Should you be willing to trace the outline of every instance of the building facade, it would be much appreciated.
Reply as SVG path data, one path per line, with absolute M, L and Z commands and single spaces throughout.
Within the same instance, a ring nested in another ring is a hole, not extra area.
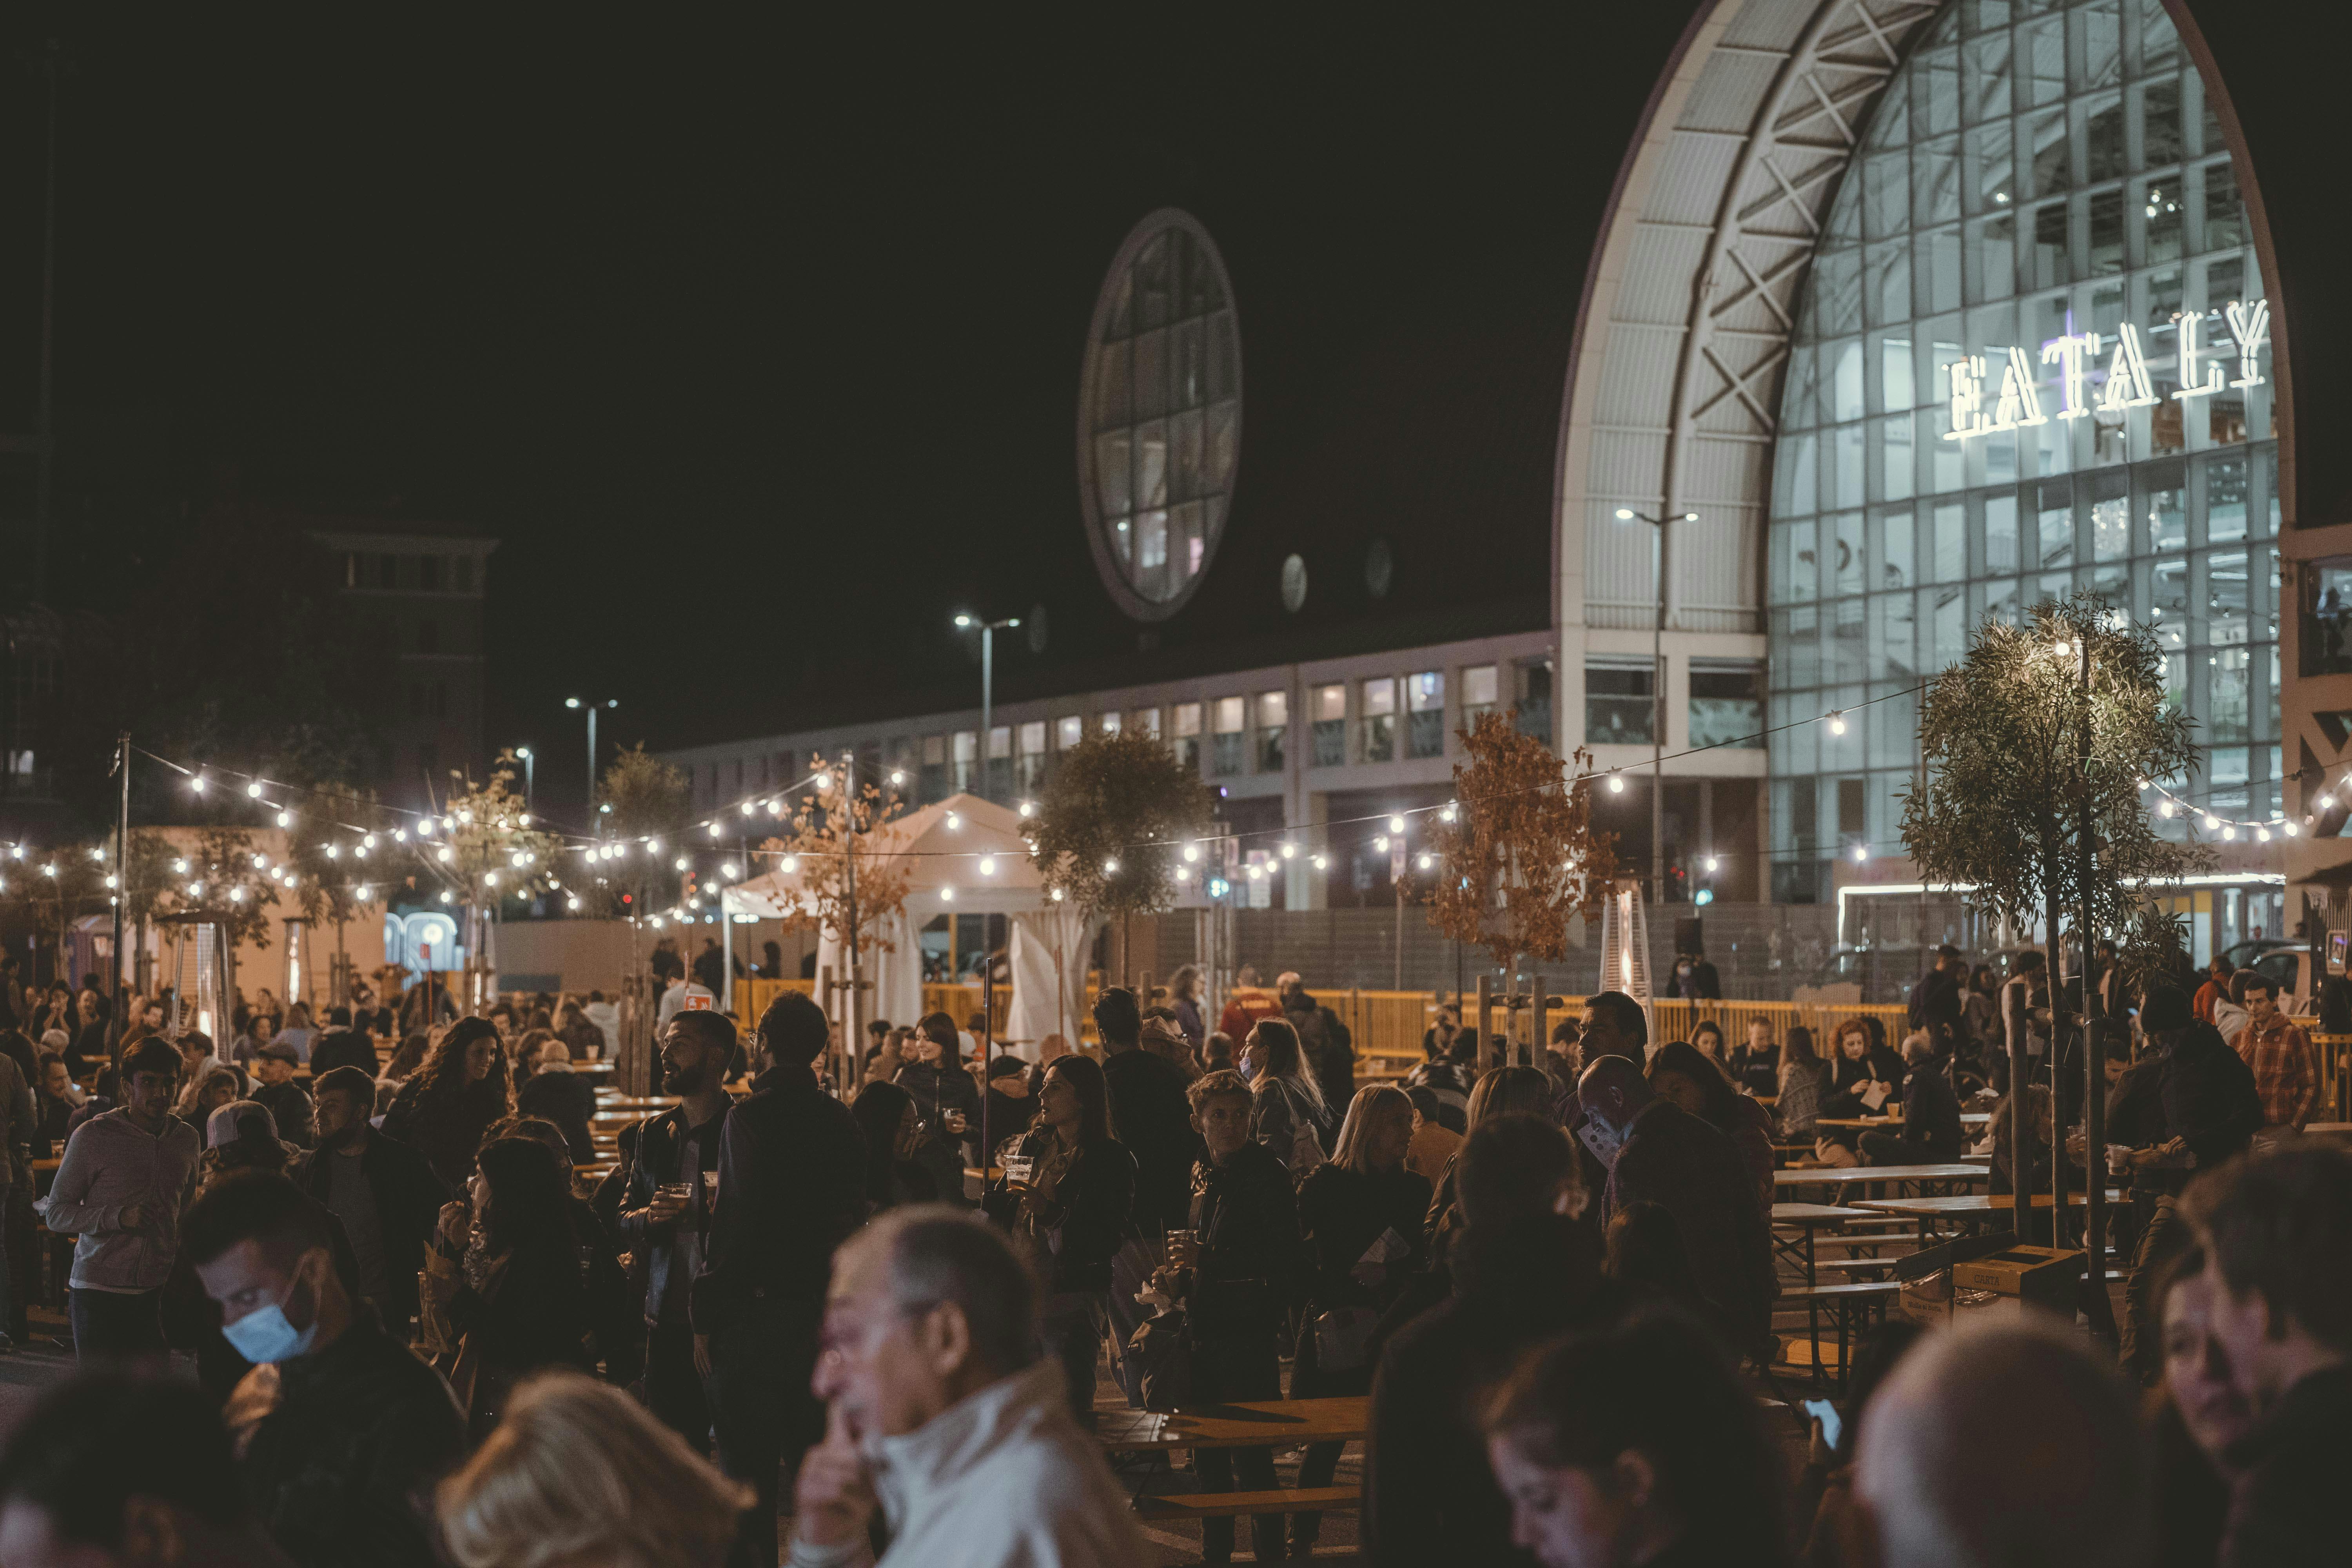
M 2352 757 L 2352 536 L 2297 528 L 2283 449 L 2292 446 L 2269 235 L 2242 132 L 2188 5 L 2156 0 L 1719 0 L 1696 10 L 1626 144 L 1578 295 L 1555 418 L 1548 629 L 1434 641 L 1332 634 L 1328 655 L 1207 668 L 1129 687 L 1102 681 L 999 707 L 984 736 L 974 706 L 674 751 L 705 810 L 782 788 L 845 750 L 928 797 L 963 787 L 1013 800 L 1037 790 L 1057 751 L 1095 727 L 1157 733 L 1219 788 L 1236 828 L 1291 830 L 1330 862 L 1311 879 L 1270 839 L 1247 841 L 1275 862 L 1252 899 L 1297 910 L 1388 898 L 1386 859 L 1368 848 L 1381 812 L 1444 798 L 1465 718 L 1496 709 L 1622 784 L 1597 799 L 1632 870 L 1661 867 L 1658 898 L 1822 904 L 1916 888 L 1899 840 L 1903 794 L 1918 775 L 1917 691 L 1987 618 L 2019 621 L 2040 601 L 2088 591 L 2158 632 L 2176 700 L 2200 721 L 2204 768 L 2162 785 L 2182 805 L 2164 828 L 2212 845 L 2218 870 L 2181 899 L 2200 954 L 2291 927 L 2287 876 L 2352 877 L 2335 849 L 2352 792 L 2318 793 Z M 1218 589 L 1221 535 L 1244 521 L 1258 452 L 1244 428 L 1253 281 L 1192 213 L 1147 214 L 1112 257 L 1089 330 L 1079 391 L 1079 507 L 1104 593 L 1145 632 Z M 1308 594 L 1309 562 L 1283 562 L 1284 604 Z M 1382 578 L 1378 539 L 1363 552 L 1367 584 Z M 2282 581 L 2302 613 L 2281 624 Z
M 394 654 L 395 686 L 381 740 L 384 750 L 373 785 L 386 804 L 426 810 L 449 795 L 451 772 L 478 773 L 485 765 L 484 609 L 488 562 L 499 542 L 452 527 L 370 520 L 313 525 L 310 535 L 326 556 L 326 571 L 352 622 Z

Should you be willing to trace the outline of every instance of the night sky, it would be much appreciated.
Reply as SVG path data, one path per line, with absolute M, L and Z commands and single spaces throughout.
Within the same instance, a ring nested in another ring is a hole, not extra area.
M 1098 6 L 951 21 L 913 11 L 733 8 L 717 21 L 550 7 L 528 24 L 487 9 L 291 7 L 224 26 L 217 11 L 11 7 L 0 49 L 0 429 L 31 424 L 41 101 L 28 53 L 51 30 L 68 43 L 58 245 L 59 602 L 100 606 L 159 557 L 168 531 L 219 495 L 464 522 L 506 541 L 492 564 L 489 743 L 539 746 L 542 799 L 578 799 L 580 744 L 567 690 L 618 695 L 618 740 L 683 743 L 974 698 L 973 652 L 946 629 L 952 610 L 1049 611 L 1049 647 L 1000 661 L 1001 689 L 1014 696 L 1349 647 L 1541 626 L 1560 389 L 1586 256 L 1628 136 L 1688 14 L 1675 5 L 1352 9 L 1160 7 L 1108 20 Z M 1081 348 L 1102 270 L 1135 220 L 1163 204 L 1192 209 L 1220 240 L 1238 297 L 1247 384 L 1234 521 L 1201 596 L 1147 651 L 1097 584 L 1077 509 L 1072 437 Z M 2342 227 L 2341 175 L 2315 48 L 2274 58 L 2283 6 L 2213 6 L 2210 28 L 2253 140 L 2274 226 L 2305 240 Z M 2347 339 L 2335 284 L 2302 290 L 2273 279 L 2290 354 Z M 1369 538 L 1392 541 L 1401 590 L 1375 603 L 1356 564 Z M 1275 584 L 1290 550 L 1308 557 L 1309 608 L 1286 618 Z

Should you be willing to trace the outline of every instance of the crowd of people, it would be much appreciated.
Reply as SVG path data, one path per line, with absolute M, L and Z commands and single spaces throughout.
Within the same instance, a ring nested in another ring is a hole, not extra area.
M 832 1026 L 804 995 L 782 994 L 748 1032 L 709 1006 L 672 1008 L 657 1033 L 663 1108 L 625 1130 L 617 1165 L 583 1184 L 595 1095 L 574 1068 L 604 1037 L 585 1008 L 506 1005 L 400 1035 L 408 1003 L 247 1016 L 229 1054 L 141 1019 L 88 1040 L 45 1218 L 76 1241 L 68 1299 L 82 1373 L 47 1394 L 0 1451 L 0 1562 L 761 1565 L 1109 1564 L 1150 1560 L 1128 1493 L 1170 1468 L 1165 1453 L 1112 1465 L 1091 1435 L 1103 1397 L 1140 1409 L 1369 1395 L 1360 1552 L 1372 1563 L 1714 1564 L 2290 1563 L 2343 1557 L 2325 1479 L 2352 1459 L 2352 1157 L 2294 1137 L 2312 1107 L 2273 1092 L 2302 1036 L 2254 983 L 2127 996 L 2138 1044 L 2110 1084 L 2106 1164 L 2130 1188 L 2116 1242 L 2132 1268 L 2120 1360 L 2056 1317 L 1930 1332 L 1895 1322 L 1864 1339 L 1833 1424 L 1817 1421 L 1802 1471 L 1783 1459 L 1754 1369 L 1776 1358 L 1772 1170 L 1794 1142 L 1820 1165 L 1954 1158 L 1973 1057 L 1946 1003 L 1967 984 L 1956 956 L 1897 1047 L 1856 1017 L 1818 1051 L 1805 1029 L 1654 1043 L 1645 1009 L 1617 992 L 1592 995 L 1531 1061 L 1486 1067 L 1457 1017 L 1442 1015 L 1404 1081 L 1360 1084 L 1347 1029 L 1289 973 L 1208 1016 L 1196 973 L 1097 999 L 1093 1047 L 1046 1040 L 1032 1061 L 988 1047 L 986 1019 L 877 1026 L 847 1084 L 825 1081 Z M 0 1101 L 16 1143 L 47 1126 L 49 1060 L 20 1061 L 0 1020 Z M 1199 1490 L 1276 1491 L 1272 1446 L 1191 1451 Z M 2084 1160 L 2063 1079 L 2017 1085 L 2044 1159 Z M 1324 1533 L 1318 1511 L 1251 1513 L 1245 1545 L 1259 1563 L 1307 1556 Z M 2052 1014 L 2023 964 L 1994 1010 L 2013 1029 Z M 1847 1106 L 1904 1111 L 1901 1130 L 1836 1140 Z M 1241 1521 L 1209 1512 L 1199 1528 L 1208 1563 L 1243 1549 Z M 1307 1447 L 1297 1486 L 1329 1485 L 1342 1445 Z M 2210 1016 L 2240 1006 L 2235 1049 Z M 2064 1063 L 2063 1022 L 2036 1056 Z

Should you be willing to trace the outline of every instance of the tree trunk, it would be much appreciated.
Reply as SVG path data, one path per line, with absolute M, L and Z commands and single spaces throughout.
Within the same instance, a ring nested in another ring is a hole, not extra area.
M 2057 881 L 2053 868 L 2046 868 L 2044 877 L 2046 942 L 2052 1020 L 2048 1049 L 2053 1121 L 2052 1136 L 2052 1194 L 2053 1199 L 2051 1240 L 2054 1247 L 2062 1237 L 2067 1186 L 2065 1148 L 2066 1120 L 2063 1101 L 2063 1082 L 2059 1062 L 2063 1048 L 2063 979 L 2061 968 L 2062 946 L 2059 934 L 2059 909 L 2053 890 Z M 2021 1191 L 2019 1197 L 2021 1221 L 2031 1215 L 2026 1195 Z

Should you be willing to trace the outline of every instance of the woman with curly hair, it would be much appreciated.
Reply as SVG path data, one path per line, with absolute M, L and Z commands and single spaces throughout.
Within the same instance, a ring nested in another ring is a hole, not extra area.
M 383 1120 L 383 1134 L 420 1150 L 444 1184 L 461 1187 L 471 1174 L 486 1131 L 512 1110 L 508 1062 L 497 1026 L 486 1018 L 465 1018 L 450 1026 L 430 1050 L 421 1067 L 401 1087 Z

